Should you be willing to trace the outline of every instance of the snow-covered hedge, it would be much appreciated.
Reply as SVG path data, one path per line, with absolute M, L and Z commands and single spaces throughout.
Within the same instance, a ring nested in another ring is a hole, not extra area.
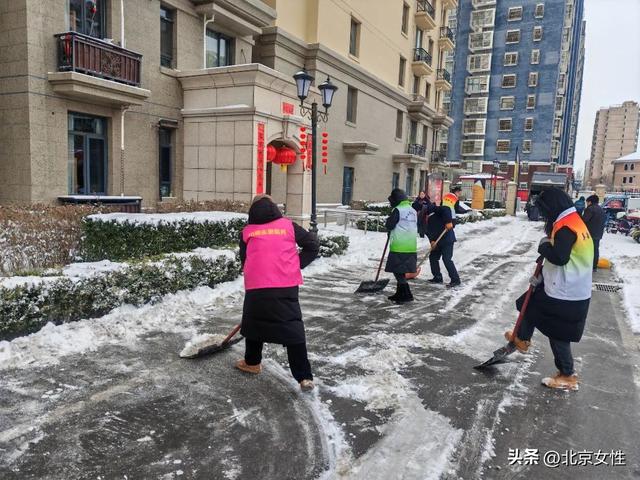
M 320 250 L 319 255 L 321 257 L 330 257 L 334 255 L 340 255 L 346 252 L 349 245 L 349 237 L 342 235 L 323 234 L 325 233 L 319 235 Z
M 364 210 L 371 211 L 379 212 L 383 215 L 390 215 L 392 208 L 388 202 L 368 202 L 364 204 Z
M 370 217 L 366 219 L 358 219 L 355 223 L 357 228 L 361 230 L 365 230 L 365 222 L 366 224 L 366 230 L 369 231 L 386 232 L 386 225 L 385 227 L 387 217 L 385 216 L 383 217 Z
M 456 217 L 456 223 L 459 224 L 471 223 L 497 217 L 505 216 L 507 212 L 503 209 L 487 209 L 479 211 L 475 211 L 465 214 L 458 214 Z M 385 224 L 387 217 L 376 217 L 367 219 L 367 231 L 377 231 L 382 232 L 386 231 Z M 365 219 L 360 219 L 356 221 L 356 227 L 361 230 L 365 230 Z

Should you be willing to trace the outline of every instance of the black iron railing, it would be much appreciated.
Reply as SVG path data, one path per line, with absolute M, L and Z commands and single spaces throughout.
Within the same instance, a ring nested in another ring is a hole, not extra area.
M 451 81 L 451 77 L 449 72 L 445 69 L 438 69 L 437 71 L 437 75 L 436 80 L 444 80 L 450 83 Z
M 418 144 L 408 144 L 407 149 L 407 153 L 409 154 L 416 155 L 422 157 L 426 157 L 426 149 L 424 145 Z
M 446 160 L 446 150 L 437 150 L 431 152 L 431 162 L 437 162 L 435 163 L 441 162 L 445 162 Z
M 450 41 L 455 43 L 455 35 L 453 31 L 450 27 L 446 26 L 440 28 L 440 38 L 447 38 L 451 40 Z
M 417 11 L 420 12 L 425 12 L 429 14 L 432 18 L 435 18 L 435 10 L 432 4 L 427 0 L 418 0 L 417 3 Z
M 424 62 L 431 66 L 432 62 L 432 56 L 428 51 L 423 48 L 414 48 L 414 55 L 413 60 L 414 62 L 419 61 Z
M 93 37 L 76 32 L 67 32 L 55 35 L 58 42 L 58 71 L 73 71 L 138 87 L 141 83 L 141 71 L 142 55 L 128 50 Z

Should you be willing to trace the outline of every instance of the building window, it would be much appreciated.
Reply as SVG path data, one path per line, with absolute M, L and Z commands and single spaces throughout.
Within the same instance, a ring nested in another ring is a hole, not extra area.
M 500 110 L 513 110 L 515 106 L 515 97 L 513 96 L 502 96 L 500 99 Z
M 392 189 L 396 189 L 399 188 L 399 173 L 397 172 L 393 172 L 392 175 Z
M 464 113 L 468 115 L 471 114 L 485 114 L 487 111 L 487 97 L 481 97 L 477 98 L 464 98 Z
M 397 110 L 396 123 L 396 129 L 395 136 L 398 140 L 402 138 L 403 130 L 403 121 L 404 115 L 402 111 L 401 110 Z
M 162 6 L 160 7 L 161 32 L 161 56 L 160 61 L 162 66 L 169 68 L 173 68 L 174 64 L 174 54 L 173 50 L 174 40 L 174 25 L 175 11 Z
M 410 123 L 409 142 L 407 143 L 412 144 L 416 144 L 417 142 L 417 131 L 418 125 L 417 121 L 411 119 Z
M 232 38 L 212 30 L 207 30 L 206 59 L 207 68 L 225 66 L 233 65 L 232 56 Z
M 431 85 L 427 80 L 425 90 L 425 99 L 428 104 L 430 101 L 431 89 Z
M 554 119 L 553 130 L 553 135 L 555 136 L 559 136 L 561 135 L 562 123 L 562 119 L 560 118 L 556 118 Z
M 621 183 L 626 184 L 627 182 L 627 177 L 622 177 L 623 182 Z
M 628 164 L 624 164 L 624 170 L 627 171 L 628 169 Z
M 479 156 L 483 155 L 484 151 L 484 140 L 480 139 L 481 140 L 463 140 L 461 146 L 461 151 L 462 155 L 473 156 Z
M 413 195 L 414 172 L 414 168 L 407 168 L 406 172 L 405 185 L 405 191 L 406 195 L 411 196 Z
M 630 166 L 630 170 L 634 170 L 634 164 L 631 164 Z
M 536 96 L 534 95 L 528 95 L 527 97 L 527 101 L 526 108 L 529 109 L 534 109 L 536 105 Z
M 412 93 L 417 94 L 419 93 L 420 87 L 420 77 L 414 75 L 413 78 L 413 84 Z
M 428 143 L 428 134 L 429 128 L 427 125 L 423 125 L 422 132 L 422 144 L 426 151 Z
M 479 28 L 490 27 L 494 26 L 495 22 L 495 9 L 485 9 L 483 10 L 475 10 L 471 12 L 470 25 L 471 29 L 475 30 Z
M 465 92 L 468 94 L 487 93 L 489 90 L 489 83 L 490 75 L 482 75 L 480 76 L 470 76 L 466 78 Z
M 407 34 L 408 32 L 408 24 L 410 8 L 406 3 L 403 3 L 402 18 L 402 24 L 401 29 L 402 33 Z
M 529 166 L 528 162 L 521 162 L 520 167 L 520 173 L 528 173 L 529 171 Z
M 493 44 L 493 31 L 488 31 L 486 32 L 482 32 L 470 33 L 469 38 L 469 50 L 473 51 L 478 50 L 488 49 L 492 48 Z
M 540 51 L 539 49 L 535 49 L 531 51 L 531 58 L 530 63 L 533 64 L 539 64 L 540 62 Z
M 502 87 L 505 88 L 515 88 L 516 86 L 516 74 L 506 74 L 502 76 Z
M 545 7 L 543 3 L 537 3 L 535 7 L 535 15 L 534 13 L 535 18 L 543 18 L 544 16 L 544 7 Z
M 532 144 L 532 140 L 528 139 L 525 139 L 523 142 L 523 150 L 522 148 L 523 153 L 530 153 L 531 151 Z
M 172 177 L 173 149 L 173 144 L 172 140 L 173 134 L 173 129 L 165 128 L 159 128 L 159 192 L 161 198 L 168 197 L 172 197 Z
M 510 131 L 512 131 L 512 118 L 501 118 L 503 119 L 499 119 L 499 131 L 505 132 Z
M 520 182 L 519 185 L 519 189 L 522 190 L 527 190 L 528 188 L 528 182 Z
M 352 87 L 348 87 L 347 94 L 347 104 L 346 121 L 355 124 L 357 119 L 357 98 L 358 90 Z
M 106 130 L 107 122 L 105 118 L 97 117 L 76 113 L 69 113 L 68 118 L 69 158 L 68 178 L 69 194 L 76 195 L 107 195 L 107 134 Z
M 562 112 L 564 108 L 564 97 L 560 95 L 559 95 L 557 96 L 556 97 L 556 103 L 555 108 L 556 112 Z
M 535 26 L 533 32 L 533 41 L 541 41 L 542 39 L 542 26 Z
M 463 122 L 463 135 L 481 135 L 485 134 L 486 126 L 486 119 L 465 119 Z
M 531 87 L 536 87 L 538 84 L 538 72 L 530 72 L 529 75 L 528 82 L 528 86 Z
M 406 67 L 406 60 L 405 58 L 401 56 L 399 62 L 399 68 L 398 85 L 400 86 L 404 86 L 405 73 Z
M 513 7 L 509 8 L 508 13 L 508 21 L 517 21 L 522 20 L 523 11 L 523 7 L 521 6 L 516 6 L 518 7 Z
M 558 158 L 559 156 L 560 146 L 560 142 L 556 140 L 555 139 L 552 143 L 552 158 Z
M 357 57 L 359 54 L 360 32 L 360 28 L 361 24 L 356 20 L 352 17 L 351 20 L 350 30 L 350 34 L 349 53 L 354 56 Z
M 518 62 L 518 52 L 506 52 L 504 55 L 504 66 L 516 66 Z
M 105 11 L 106 0 L 100 0 L 88 1 L 82 0 L 69 0 L 69 30 L 98 38 L 104 38 L 106 30 L 105 25 L 106 18 Z
M 534 125 L 534 118 L 532 117 L 528 117 L 525 119 L 524 130 L 527 131 L 533 131 Z
M 498 140 L 496 144 L 496 153 L 509 153 L 510 149 L 510 140 Z
M 469 55 L 467 58 L 467 69 L 470 73 L 481 71 L 489 71 L 491 67 L 491 60 L 492 54 L 488 53 L 487 54 L 483 54 Z
M 517 30 L 508 30 L 506 34 L 506 43 L 509 44 L 519 43 L 520 41 L 520 31 L 519 29 Z

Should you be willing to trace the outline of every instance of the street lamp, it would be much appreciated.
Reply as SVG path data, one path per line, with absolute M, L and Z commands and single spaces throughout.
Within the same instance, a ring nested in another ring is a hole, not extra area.
M 493 187 L 492 204 L 492 208 L 495 208 L 495 200 L 497 185 L 497 174 L 499 170 L 500 166 L 500 164 L 496 159 L 493 163 L 493 176 L 494 176 L 492 180 Z
M 310 118 L 312 126 L 312 188 L 310 230 L 317 233 L 317 171 L 316 167 L 317 159 L 317 125 L 319 120 L 325 122 L 328 120 L 328 110 L 331 106 L 334 95 L 338 87 L 332 83 L 329 77 L 317 87 L 321 91 L 322 103 L 324 108 L 324 112 L 319 112 L 317 102 L 313 101 L 310 108 L 304 105 L 304 101 L 308 96 L 311 85 L 315 79 L 304 69 L 293 75 L 297 89 L 297 95 L 300 100 L 300 110 L 302 115 Z

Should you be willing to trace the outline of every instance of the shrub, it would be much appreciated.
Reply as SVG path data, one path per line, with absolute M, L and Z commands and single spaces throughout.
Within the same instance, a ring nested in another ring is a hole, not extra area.
M 365 220 L 364 218 L 356 220 L 356 228 L 361 230 L 365 230 L 365 223 L 366 225 L 366 231 L 386 232 L 386 227 L 385 225 L 387 217 L 384 217 L 370 217 Z
M 322 234 L 319 236 L 320 250 L 319 257 L 330 257 L 334 255 L 341 255 L 348 249 L 349 243 L 349 237 L 342 235 L 332 235 Z
M 364 210 L 371 211 L 379 212 L 383 215 L 387 216 L 391 214 L 392 208 L 388 202 L 374 202 L 370 203 L 364 203 Z
M 161 213 L 190 212 L 205 211 L 218 211 L 229 212 L 248 213 L 250 202 L 245 202 L 225 200 L 215 200 L 211 201 L 190 201 L 166 203 L 158 203 L 156 208 L 150 209 L 145 209 L 145 212 L 150 211 Z

